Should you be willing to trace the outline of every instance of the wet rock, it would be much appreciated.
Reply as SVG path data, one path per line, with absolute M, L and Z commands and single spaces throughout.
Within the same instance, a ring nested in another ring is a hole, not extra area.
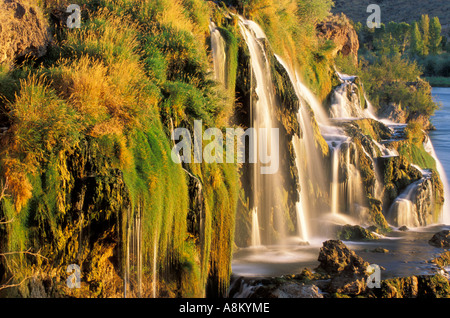
M 338 240 L 329 240 L 324 242 L 320 250 L 318 260 L 320 263 L 317 270 L 321 270 L 329 274 L 336 274 L 341 272 L 360 273 L 364 272 L 369 264 L 366 262 L 353 251 L 347 248 L 347 247 L 342 241 Z
M 381 281 L 381 290 L 374 290 L 375 294 L 380 298 L 448 298 L 450 295 L 450 285 L 448 279 L 437 273 L 436 275 L 425 275 L 395 278 Z
M 406 226 L 404 225 L 402 226 L 397 230 L 402 231 L 407 231 L 410 229 Z
M 377 236 L 370 231 L 358 225 L 343 225 L 337 232 L 337 239 L 344 240 L 366 241 L 369 240 L 377 240 L 378 238 Z
M 429 240 L 429 244 L 436 247 L 450 247 L 450 231 L 448 230 L 443 230 L 433 235 L 433 237 Z
M 437 257 L 431 260 L 431 263 L 433 263 L 437 265 L 438 267 L 443 268 L 450 265 L 450 252 L 448 251 L 443 253 L 442 253 Z
M 372 252 L 377 253 L 389 253 L 389 250 L 381 247 L 376 247 L 378 248 L 373 249 Z
M 345 245 L 345 244 L 338 240 L 330 240 L 323 243 L 323 246 L 320 251 L 318 261 L 319 259 L 320 264 L 317 269 L 319 271 L 323 271 L 331 275 L 331 279 L 326 289 L 327 292 L 351 295 L 358 295 L 362 293 L 366 290 L 367 268 L 369 264 L 366 262 L 353 251 L 349 250 Z
M 277 298 L 324 298 L 320 291 L 318 287 L 314 285 L 307 285 L 295 283 L 291 283 L 287 284 L 283 284 L 272 293 L 273 296 Z
M 240 277 L 232 280 L 232 283 L 229 290 L 228 297 L 233 298 L 323 298 L 323 295 L 319 288 L 315 285 L 303 283 L 295 279 L 288 277 L 260 278 L 250 278 Z

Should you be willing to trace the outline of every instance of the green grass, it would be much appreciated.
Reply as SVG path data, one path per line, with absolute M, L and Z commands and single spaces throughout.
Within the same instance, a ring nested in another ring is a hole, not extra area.
M 426 79 L 432 87 L 450 87 L 450 77 L 426 77 Z

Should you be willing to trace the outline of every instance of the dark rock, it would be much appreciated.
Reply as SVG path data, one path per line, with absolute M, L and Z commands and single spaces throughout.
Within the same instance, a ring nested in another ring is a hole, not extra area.
M 443 230 L 433 235 L 433 237 L 429 240 L 429 244 L 436 247 L 450 247 L 450 231 L 448 230 Z
M 367 275 L 366 271 L 369 264 L 360 257 L 350 250 L 339 240 L 330 240 L 323 243 L 323 246 L 320 251 L 318 261 L 319 259 L 320 264 L 317 269 L 319 271 L 323 271 L 331 275 L 331 279 L 327 287 L 326 292 L 353 295 L 358 295 L 362 293 L 366 290 L 366 283 Z
M 410 229 L 406 226 L 404 225 L 402 226 L 397 230 L 402 231 L 407 231 Z
M 320 263 L 317 270 L 322 270 L 329 274 L 336 274 L 345 271 L 347 272 L 358 273 L 364 272 L 369 264 L 349 249 L 347 247 L 342 241 L 338 240 L 328 240 L 323 243 L 323 246 L 320 250 L 318 260 Z

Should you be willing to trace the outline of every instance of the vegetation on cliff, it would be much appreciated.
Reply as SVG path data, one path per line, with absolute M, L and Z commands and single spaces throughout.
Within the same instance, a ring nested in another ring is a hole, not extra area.
M 26 62 L 23 66 L 12 69 L 2 67 L 1 80 L 2 107 L 8 128 L 2 139 L 1 171 L 8 196 L 3 197 L 1 219 L 12 221 L 2 225 L 2 252 L 16 253 L 2 259 L 2 281 L 12 285 L 26 281 L 31 277 L 50 280 L 49 296 L 59 286 L 63 291 L 67 264 L 78 264 L 87 286 L 80 291 L 66 289 L 67 295 L 90 296 L 121 296 L 127 283 L 128 296 L 151 295 L 154 288 L 160 296 L 203 296 L 208 280 L 211 294 L 219 294 L 225 290 L 230 272 L 237 193 L 237 170 L 234 164 L 213 165 L 193 164 L 182 167 L 171 160 L 171 125 L 191 128 L 194 119 L 202 119 L 205 126 L 223 127 L 230 117 L 230 102 L 226 97 L 226 92 L 212 83 L 207 48 L 209 5 L 202 1 L 157 1 L 142 3 L 110 1 L 92 2 L 83 3 L 83 23 L 80 29 L 59 28 L 55 30 L 55 42 L 43 60 Z M 19 289 L 3 289 L 13 295 L 27 296 L 32 290 L 31 284 L 21 284 Z M 65 9 L 64 4 L 47 4 L 48 10 Z M 19 252 L 29 250 L 40 253 L 41 257 L 31 257 Z M 198 202 L 193 202 L 193 190 L 199 188 Z M 156 268 L 151 268 L 156 255 Z M 106 283 L 102 277 L 112 277 Z M 99 257 L 102 249 L 106 257 Z

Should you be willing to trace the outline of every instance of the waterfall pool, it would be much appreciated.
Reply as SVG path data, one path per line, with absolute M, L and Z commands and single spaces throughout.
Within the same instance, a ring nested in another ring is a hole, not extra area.
M 424 275 L 436 273 L 437 267 L 430 261 L 446 250 L 431 246 L 428 242 L 434 234 L 442 230 L 450 229 L 448 225 L 433 225 L 428 227 L 412 228 L 406 231 L 393 230 L 388 236 L 382 236 L 377 240 L 360 242 L 354 241 L 343 241 L 346 246 L 371 264 L 376 264 L 382 267 L 381 279 L 397 277 L 404 277 L 412 275 Z M 233 274 L 246 277 L 273 277 L 285 275 L 299 274 L 305 267 L 313 270 L 320 264 L 317 260 L 322 243 L 328 238 L 313 238 L 309 245 L 302 244 L 301 240 L 293 238 L 284 245 L 271 245 L 255 248 L 245 248 L 239 249 L 235 252 L 232 266 Z M 389 251 L 385 253 L 376 252 L 377 247 Z

